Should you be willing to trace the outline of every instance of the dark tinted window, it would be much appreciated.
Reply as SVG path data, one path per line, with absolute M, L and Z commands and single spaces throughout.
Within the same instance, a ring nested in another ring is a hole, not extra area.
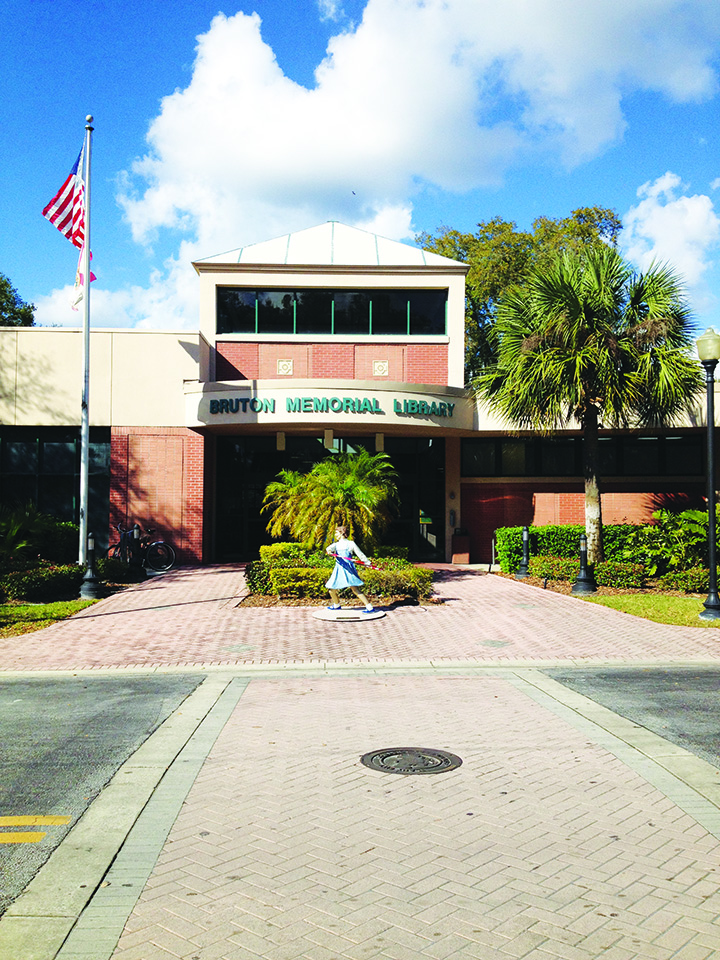
M 294 294 L 290 291 L 258 291 L 257 302 L 258 331 L 262 333 L 271 333 L 292 334 L 294 330 Z
M 304 290 L 296 293 L 296 334 L 328 334 L 332 333 L 333 293 L 328 290 Z
M 496 441 L 492 439 L 485 440 L 475 439 L 463 439 L 461 453 L 461 476 L 470 477 L 495 476 L 497 472 Z
M 660 474 L 660 440 L 656 437 L 627 438 L 627 436 L 624 440 L 624 475 L 629 476 L 651 476 Z
M 446 331 L 446 316 L 447 290 L 424 290 L 422 291 L 407 291 L 410 308 L 410 334 L 415 335 L 444 335 Z
M 408 335 L 408 297 L 406 291 L 376 290 L 370 293 L 372 310 L 371 321 L 371 331 L 373 335 Z
M 334 334 L 365 335 L 369 333 L 370 296 L 368 291 L 335 291 L 334 296 Z
M 577 474 L 581 471 L 575 457 L 576 447 L 574 438 L 566 439 L 548 439 L 543 441 L 541 445 L 541 459 L 540 474 L 546 476 L 572 476 Z
M 241 289 L 217 287 L 217 333 L 254 333 L 256 329 L 256 292 Z

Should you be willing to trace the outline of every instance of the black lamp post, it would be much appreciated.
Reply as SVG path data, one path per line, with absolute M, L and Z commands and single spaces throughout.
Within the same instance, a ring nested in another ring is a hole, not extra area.
M 102 596 L 102 589 L 101 582 L 95 573 L 94 567 L 95 557 L 94 535 L 89 532 L 87 543 L 87 569 L 82 581 L 80 589 L 80 597 L 83 599 L 100 599 Z
M 700 618 L 709 620 L 720 619 L 720 600 L 717 589 L 716 532 L 715 458 L 714 449 L 714 371 L 720 358 L 720 335 L 715 332 L 713 328 L 709 328 L 697 341 L 698 355 L 705 369 L 707 402 L 707 480 L 708 530 L 709 594 L 703 605 L 705 609 L 699 614 Z

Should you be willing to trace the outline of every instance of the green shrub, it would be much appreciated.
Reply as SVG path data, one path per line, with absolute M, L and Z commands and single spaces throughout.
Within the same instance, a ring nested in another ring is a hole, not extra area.
M 688 570 L 702 565 L 706 560 L 708 525 L 707 511 L 687 510 L 675 513 L 668 510 L 658 510 L 653 515 L 655 523 L 634 528 L 627 540 L 624 552 L 626 559 L 642 562 L 647 566 L 651 575 L 661 575 L 674 570 Z
M 596 582 L 600 585 L 623 589 L 640 589 L 647 585 L 647 572 L 645 567 L 641 564 L 618 561 L 606 561 L 596 565 L 594 571 Z
M 280 596 L 297 598 L 301 597 L 318 598 L 328 595 L 325 583 L 328 578 L 327 572 L 316 568 L 302 568 L 276 567 L 269 571 L 270 593 Z
M 83 568 L 75 564 L 61 566 L 49 565 L 42 565 L 30 570 L 8 573 L 0 583 L 0 587 L 9 600 L 54 600 L 71 599 L 77 597 L 84 574 Z
M 58 521 L 51 518 L 47 528 L 43 535 L 42 543 L 38 545 L 38 552 L 42 558 L 61 565 L 70 564 L 77 560 L 79 541 L 79 528 L 77 524 L 69 522 Z
M 531 576 L 551 580 L 566 581 L 573 580 L 577 577 L 579 570 L 579 561 L 563 557 L 549 556 L 537 556 L 530 559 L 529 572 Z
M 382 569 L 369 569 L 363 572 L 365 583 L 362 589 L 367 595 L 380 597 L 387 596 L 402 596 L 425 599 L 431 596 L 432 592 L 433 570 L 410 565 L 406 567 Z
M 660 578 L 660 586 L 667 590 L 676 590 L 688 593 L 706 593 L 709 588 L 709 569 L 701 567 L 695 567 L 685 570 L 678 570 L 670 571 Z
M 267 595 L 272 593 L 269 575 L 272 568 L 268 564 L 261 560 L 255 560 L 248 563 L 245 568 L 245 577 L 248 588 L 252 594 Z
M 282 560 L 304 558 L 311 552 L 306 548 L 300 544 L 292 542 L 278 542 L 260 546 L 259 551 L 260 560 L 273 565 L 278 561 Z
M 579 566 L 579 536 L 584 533 L 584 525 L 549 525 L 529 528 L 531 558 L 535 556 L 548 556 L 576 559 Z M 522 527 L 502 527 L 495 530 L 496 555 L 503 573 L 513 573 L 522 561 Z M 625 543 L 630 533 L 637 528 L 631 524 L 603 525 L 603 537 L 605 557 L 606 561 L 627 559 L 624 556 Z
M 611 560 L 596 564 L 593 571 L 596 582 L 600 585 L 616 588 L 641 588 L 646 585 L 647 575 L 645 568 L 640 564 L 636 564 Z M 574 581 L 579 571 L 579 560 L 550 556 L 531 557 L 529 571 L 532 576 L 550 580 L 567 581 Z
M 408 560 L 409 552 L 409 548 L 404 546 L 379 546 L 374 554 L 374 558 L 391 558 L 403 560 Z
M 427 598 L 432 594 L 432 570 L 407 565 L 407 567 L 382 569 L 368 569 L 363 571 L 364 583 L 360 588 L 366 595 L 375 597 L 390 596 L 403 596 L 415 598 Z M 269 587 L 266 593 L 288 597 L 324 598 L 328 592 L 325 584 L 328 578 L 328 571 L 317 568 L 300 568 L 276 567 L 269 570 L 268 577 Z
M 127 563 L 117 558 L 107 557 L 96 560 L 95 565 L 95 571 L 98 578 L 103 581 L 110 583 L 135 583 L 145 579 L 146 574 L 143 568 L 136 565 Z

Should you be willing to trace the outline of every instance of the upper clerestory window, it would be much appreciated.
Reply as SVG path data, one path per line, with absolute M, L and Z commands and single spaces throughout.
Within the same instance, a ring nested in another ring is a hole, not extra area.
M 447 289 L 421 290 L 388 289 L 366 290 L 342 290 L 310 289 L 299 291 L 278 289 L 268 290 L 228 287 L 217 287 L 217 334 L 243 333 L 247 334 L 419 336 L 426 335 L 445 335 L 446 329 Z

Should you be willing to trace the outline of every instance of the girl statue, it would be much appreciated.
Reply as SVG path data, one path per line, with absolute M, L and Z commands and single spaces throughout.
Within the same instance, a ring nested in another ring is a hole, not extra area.
M 332 600 L 328 610 L 340 610 L 338 591 L 347 587 L 365 604 L 364 614 L 373 612 L 374 608 L 365 595 L 358 588 L 363 585 L 363 581 L 358 577 L 352 557 L 354 554 L 364 564 L 369 566 L 370 562 L 352 540 L 347 539 L 347 528 L 343 526 L 338 526 L 335 531 L 335 542 L 327 547 L 326 552 L 335 557 L 335 565 L 331 575 L 326 584 Z

